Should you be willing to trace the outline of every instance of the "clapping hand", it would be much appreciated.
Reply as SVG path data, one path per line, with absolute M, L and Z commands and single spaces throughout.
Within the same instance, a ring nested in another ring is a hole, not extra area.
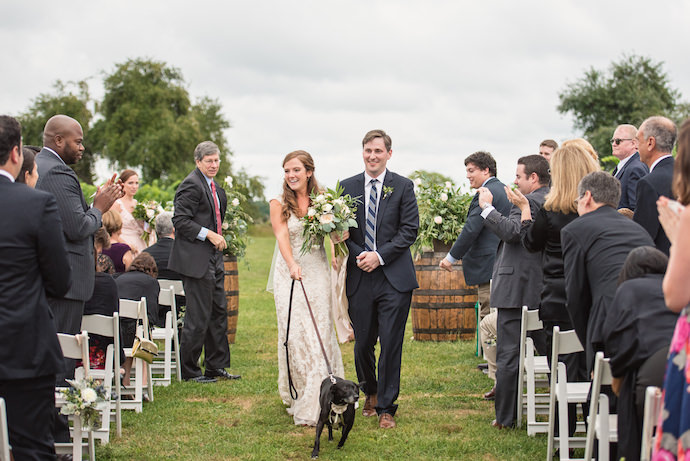
M 98 188 L 93 201 L 93 207 L 99 209 L 103 214 L 111 208 L 115 201 L 124 196 L 124 191 L 121 179 L 116 180 L 117 175 L 113 173 L 113 176 L 106 181 L 103 185 Z
M 529 203 L 526 197 L 516 188 L 514 191 L 507 186 L 504 186 L 507 197 L 510 202 L 517 207 L 522 210 L 529 207 Z
M 670 243 L 673 244 L 676 239 L 677 231 L 680 218 L 680 212 L 685 208 L 677 202 L 669 199 L 667 197 L 661 196 L 657 202 L 657 207 L 659 215 L 659 220 Z
M 489 189 L 485 187 L 480 187 L 478 190 L 479 195 L 478 198 L 480 208 L 484 209 L 487 206 L 492 205 L 493 196 Z

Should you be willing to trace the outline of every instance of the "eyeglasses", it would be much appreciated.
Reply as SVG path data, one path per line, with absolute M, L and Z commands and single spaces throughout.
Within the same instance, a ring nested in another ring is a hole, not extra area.
M 577 207 L 579 203 L 579 201 L 583 198 L 585 194 L 582 194 L 582 195 L 575 199 L 574 202 L 575 206 Z
M 612 138 L 611 140 L 610 138 L 610 143 L 616 145 L 616 146 L 620 145 L 621 142 L 626 141 L 630 141 L 634 139 L 632 138 Z

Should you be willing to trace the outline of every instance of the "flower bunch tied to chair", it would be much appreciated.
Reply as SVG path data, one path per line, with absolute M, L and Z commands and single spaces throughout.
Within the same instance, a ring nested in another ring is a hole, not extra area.
M 66 380 L 71 386 L 60 391 L 65 397 L 67 403 L 61 407 L 60 413 L 64 415 L 70 415 L 81 416 L 82 420 L 82 426 L 84 430 L 92 430 L 101 426 L 101 413 L 109 404 L 110 397 L 107 393 L 102 383 L 94 381 L 91 377 L 75 380 Z

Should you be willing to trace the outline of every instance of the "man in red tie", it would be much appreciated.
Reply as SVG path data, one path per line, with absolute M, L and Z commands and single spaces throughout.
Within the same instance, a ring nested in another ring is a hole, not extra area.
M 241 376 L 229 374 L 225 369 L 230 366 L 230 355 L 226 334 L 227 324 L 224 282 L 223 251 L 227 245 L 222 235 L 222 222 L 227 204 L 226 191 L 213 179 L 218 172 L 221 159 L 218 146 L 210 141 L 204 141 L 195 148 L 194 155 L 197 168 L 189 174 L 176 190 L 173 221 L 176 236 L 170 257 L 168 268 L 181 274 L 187 302 L 184 325 L 180 342 L 182 379 L 204 383 L 216 382 L 217 378 L 238 380 Z M 203 346 L 205 354 L 204 362 L 205 370 L 203 376 L 198 363 Z

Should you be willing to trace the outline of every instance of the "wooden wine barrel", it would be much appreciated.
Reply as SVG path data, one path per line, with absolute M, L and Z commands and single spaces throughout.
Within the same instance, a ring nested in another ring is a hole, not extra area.
M 224 255 L 224 269 L 225 273 L 224 286 L 226 300 L 227 322 L 227 338 L 229 344 L 234 344 L 236 335 L 239 307 L 239 283 L 237 257 L 233 256 Z
M 477 301 L 477 286 L 466 286 L 460 263 L 455 264 L 451 272 L 440 269 L 439 264 L 448 251 L 437 252 L 429 251 L 422 254 L 415 262 L 415 269 L 419 288 L 413 292 L 411 307 L 414 339 L 421 341 L 438 341 L 473 340 L 475 336 L 476 328 L 475 305 Z

